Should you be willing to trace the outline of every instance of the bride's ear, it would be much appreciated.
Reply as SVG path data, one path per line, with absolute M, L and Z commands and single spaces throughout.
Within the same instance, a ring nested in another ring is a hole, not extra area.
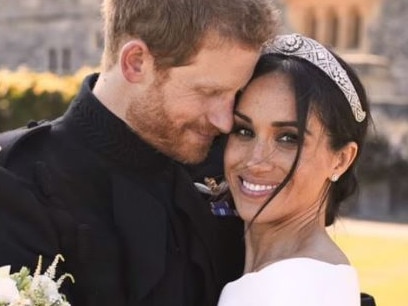
M 332 175 L 331 174 L 330 180 L 333 181 L 337 181 L 340 176 L 345 173 L 350 166 L 352 164 L 356 157 L 358 152 L 358 147 L 357 143 L 353 142 L 349 142 L 342 148 L 338 151 L 336 153 L 336 160 Z

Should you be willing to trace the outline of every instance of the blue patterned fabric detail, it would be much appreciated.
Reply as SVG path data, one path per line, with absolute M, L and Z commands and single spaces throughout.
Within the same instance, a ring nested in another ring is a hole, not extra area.
M 213 202 L 210 202 L 211 210 L 211 212 L 216 216 L 220 216 L 224 217 L 229 216 L 238 216 L 238 214 L 236 210 L 230 207 L 229 203 L 227 201 L 223 200 L 219 201 Z

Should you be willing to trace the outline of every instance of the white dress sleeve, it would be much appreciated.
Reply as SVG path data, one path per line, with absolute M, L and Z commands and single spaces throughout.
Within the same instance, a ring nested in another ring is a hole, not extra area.
M 357 273 L 355 269 L 348 265 L 335 265 L 320 261 L 308 258 L 294 258 L 277 262 L 270 265 L 257 272 L 249 273 L 244 275 L 239 279 L 226 285 L 221 294 L 218 306 L 360 306 L 360 291 Z

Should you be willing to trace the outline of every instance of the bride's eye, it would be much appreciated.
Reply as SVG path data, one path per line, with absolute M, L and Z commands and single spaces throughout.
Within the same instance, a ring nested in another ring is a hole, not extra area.
M 254 132 L 250 129 L 241 125 L 235 125 L 232 130 L 231 134 L 244 138 L 250 138 L 254 137 Z
M 277 139 L 277 141 L 283 144 L 293 145 L 297 145 L 299 140 L 298 134 L 296 133 L 290 132 L 286 132 L 281 134 L 280 134 Z

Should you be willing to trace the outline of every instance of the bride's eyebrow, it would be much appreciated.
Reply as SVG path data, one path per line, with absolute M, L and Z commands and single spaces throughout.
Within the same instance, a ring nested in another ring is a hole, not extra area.
M 295 121 L 276 121 L 271 123 L 271 125 L 274 127 L 294 127 L 298 128 L 298 123 Z
M 299 128 L 298 123 L 297 121 L 275 121 L 274 123 L 273 121 L 271 125 L 274 127 L 292 127 Z M 311 135 L 311 133 L 306 127 L 305 129 L 305 133 L 309 135 Z
M 243 114 L 236 110 L 234 111 L 234 115 L 245 121 L 249 123 L 253 123 L 252 122 L 251 118 L 250 118 L 247 116 Z
M 296 121 L 275 121 L 271 123 L 272 128 L 273 127 L 291 127 L 298 128 L 298 122 Z M 234 111 L 234 115 L 243 120 L 249 123 L 252 123 L 252 119 L 236 110 Z M 310 135 L 312 133 L 307 129 L 305 129 L 305 133 Z
M 297 121 L 275 121 L 271 123 L 271 126 L 276 127 L 294 127 L 298 128 L 298 124 Z M 234 115 L 235 115 L 241 119 L 250 123 L 252 123 L 252 119 L 236 110 L 234 111 Z

